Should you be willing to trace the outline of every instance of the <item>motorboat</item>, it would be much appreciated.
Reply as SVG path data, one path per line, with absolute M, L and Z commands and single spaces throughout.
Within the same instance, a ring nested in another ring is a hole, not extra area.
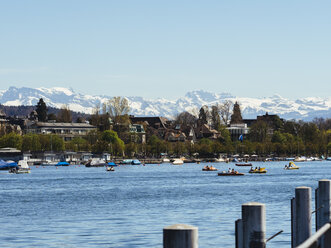
M 184 163 L 182 159 L 177 158 L 173 160 L 172 164 L 175 165 L 180 165 Z
M 85 165 L 87 167 L 103 167 L 108 165 L 105 161 L 104 159 L 98 158 L 93 158 L 89 160 Z
M 294 162 L 302 162 L 306 161 L 307 158 L 305 157 L 296 157 L 294 160 Z
M 14 168 L 18 169 L 18 164 L 16 162 L 12 161 L 8 161 L 0 160 L 0 170 L 7 170 L 14 169 Z
M 68 162 L 64 161 L 61 161 L 57 163 L 56 166 L 69 166 L 70 164 Z
M 204 166 L 202 169 L 202 171 L 215 171 L 219 170 L 215 168 L 216 167 L 210 166 L 211 167 L 207 166 Z
M 115 170 L 112 166 L 110 167 L 107 166 L 106 169 L 106 171 L 115 171 Z
M 139 165 L 142 163 L 137 159 L 125 159 L 121 161 L 120 164 L 127 165 Z
M 234 172 L 228 172 L 222 171 L 224 172 L 218 173 L 218 176 L 241 176 L 246 175 L 244 173 Z
M 30 168 L 27 161 L 25 160 L 19 160 L 17 164 L 18 166 L 18 167 L 10 169 L 9 171 L 10 173 L 21 174 L 30 173 Z
M 107 165 L 111 167 L 114 167 L 119 166 L 113 162 L 108 162 Z
M 285 165 L 284 169 L 287 170 L 293 170 L 301 168 L 297 166 L 293 163 L 295 162 L 289 162 L 289 165 Z
M 267 170 L 264 168 L 255 168 L 257 169 L 250 168 L 252 169 L 248 172 L 251 173 L 259 174 L 263 174 L 267 173 Z
M 234 165 L 239 166 L 250 166 L 251 168 L 252 164 L 253 163 L 237 163 Z

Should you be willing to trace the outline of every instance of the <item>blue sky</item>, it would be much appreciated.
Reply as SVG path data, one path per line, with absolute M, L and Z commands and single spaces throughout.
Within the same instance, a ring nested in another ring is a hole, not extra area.
M 102 1 L 64 0 L 48 1 L 0 0 L 0 89 L 5 89 L 10 86 L 23 87 L 71 87 L 78 92 L 96 95 L 103 94 L 107 95 L 136 96 L 151 98 L 163 97 L 173 99 L 182 96 L 189 91 L 201 89 L 217 93 L 228 92 L 236 96 L 259 97 L 279 94 L 285 97 L 297 98 L 311 96 L 330 97 L 331 86 L 331 1 L 283 0 L 271 1 L 239 1 L 234 0 L 224 1 L 154 1 L 134 0 Z

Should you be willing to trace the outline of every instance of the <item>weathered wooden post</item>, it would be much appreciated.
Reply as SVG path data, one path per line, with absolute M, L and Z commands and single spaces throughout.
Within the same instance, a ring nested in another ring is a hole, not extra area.
M 311 187 L 297 187 L 295 190 L 295 198 L 291 200 L 291 205 L 292 214 L 291 212 L 292 230 L 292 247 L 296 247 L 302 243 L 311 236 L 312 231 L 311 218 L 312 213 L 311 212 Z
M 242 205 L 242 223 L 239 224 L 238 227 L 242 226 L 242 248 L 248 248 L 252 247 L 257 248 L 265 248 L 266 246 L 265 234 L 266 232 L 265 204 L 254 202 L 250 202 Z
M 198 228 L 196 227 L 184 224 L 174 224 L 163 229 L 163 247 L 166 248 L 198 248 Z
M 330 202 L 331 198 L 331 181 L 326 179 L 323 179 L 319 181 L 318 187 L 316 190 L 315 194 L 316 222 L 316 231 L 318 230 L 324 225 L 331 222 L 331 206 Z M 330 238 L 330 230 L 326 235 L 322 237 L 319 241 L 322 248 L 331 247 Z

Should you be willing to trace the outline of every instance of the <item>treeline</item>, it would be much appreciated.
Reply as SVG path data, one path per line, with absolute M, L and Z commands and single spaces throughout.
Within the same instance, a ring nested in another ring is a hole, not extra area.
M 36 106 L 9 106 L 1 105 L 0 103 L 0 108 L 6 115 L 7 116 L 21 116 L 19 117 L 25 116 L 29 116 L 32 111 L 36 110 Z M 90 114 L 83 113 L 70 110 L 71 116 L 71 120 L 75 121 L 76 123 L 77 119 L 79 121 L 82 119 L 86 120 L 90 118 Z M 51 120 L 56 120 L 57 115 L 58 115 L 65 106 L 64 105 L 61 109 L 47 106 L 47 113 Z

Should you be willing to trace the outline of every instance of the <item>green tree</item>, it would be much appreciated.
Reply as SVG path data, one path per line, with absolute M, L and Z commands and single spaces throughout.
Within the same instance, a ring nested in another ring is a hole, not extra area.
M 199 119 L 199 125 L 201 125 L 208 124 L 209 114 L 208 106 L 204 105 L 206 106 L 201 107 L 199 112 L 199 116 L 198 121 Z
M 43 98 L 40 98 L 40 99 L 36 106 L 36 110 L 38 117 L 38 121 L 43 122 L 47 121 L 47 107 L 44 101 L 43 102 Z
M 0 146 L 1 148 L 5 147 L 9 147 L 19 149 L 20 151 L 22 144 L 22 136 L 13 132 L 10 133 L 5 135 L 0 138 Z
M 216 129 L 214 130 L 220 131 L 221 129 L 221 122 L 219 114 L 219 110 L 217 106 L 212 106 L 211 113 L 211 122 L 212 128 Z
M 233 107 L 233 112 L 231 116 L 231 120 L 230 122 L 231 124 L 235 124 L 242 123 L 242 117 L 239 103 L 237 102 L 236 101 Z
M 27 134 L 23 136 L 22 145 L 22 151 L 41 151 L 41 146 L 38 135 L 36 134 Z
M 57 122 L 70 123 L 72 122 L 72 115 L 71 111 L 67 105 L 63 105 L 59 112 L 58 111 L 57 118 Z

